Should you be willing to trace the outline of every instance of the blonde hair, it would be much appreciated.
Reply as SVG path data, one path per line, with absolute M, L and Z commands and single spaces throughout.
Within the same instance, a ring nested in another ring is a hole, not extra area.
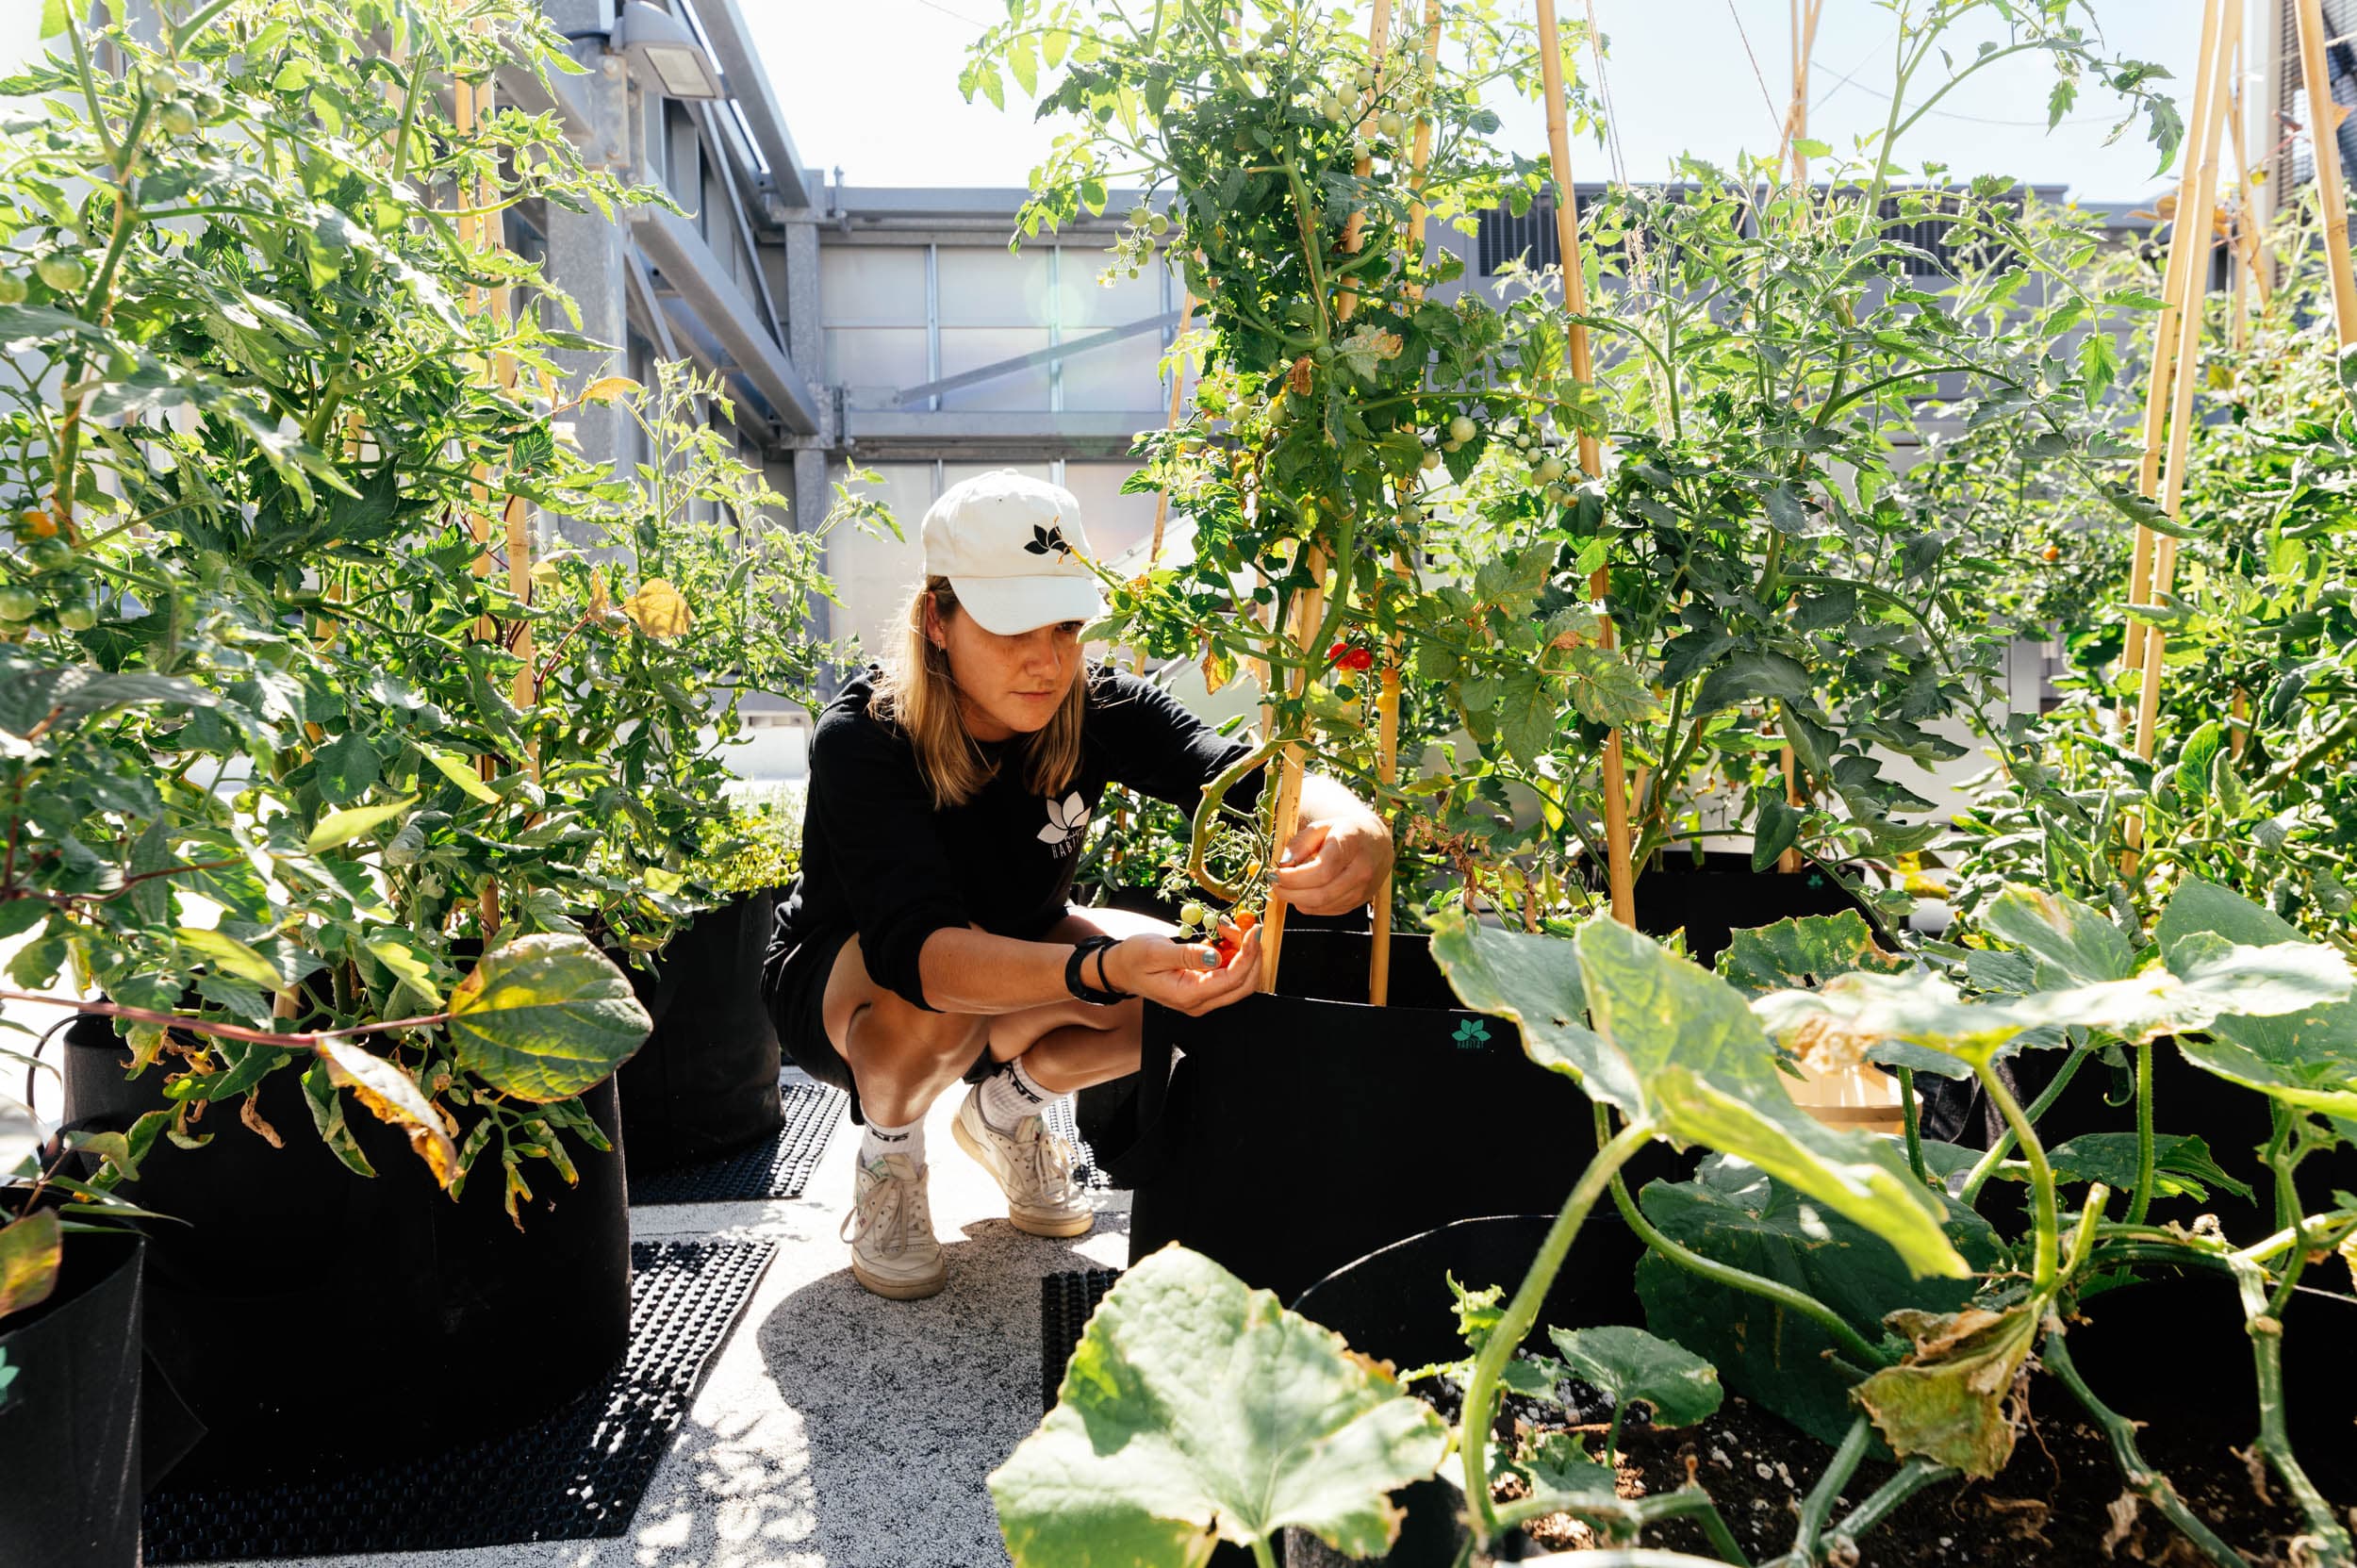
M 927 631 L 928 605 L 943 620 L 960 609 L 956 595 L 947 577 L 931 576 L 912 595 L 903 615 L 904 634 L 898 651 L 885 660 L 869 709 L 876 717 L 898 725 L 909 737 L 936 810 L 948 810 L 971 801 L 997 774 L 997 765 L 985 756 L 964 723 L 947 651 L 933 642 Z M 1078 673 L 1066 697 L 1046 727 L 1017 740 L 1026 787 L 1042 796 L 1062 795 L 1079 771 L 1088 674 L 1084 668 Z

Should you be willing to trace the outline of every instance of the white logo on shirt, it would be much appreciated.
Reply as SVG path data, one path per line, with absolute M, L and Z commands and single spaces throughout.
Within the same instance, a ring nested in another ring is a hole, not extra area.
M 1048 819 L 1047 825 L 1039 830 L 1037 837 L 1054 852 L 1061 854 L 1079 841 L 1087 830 L 1091 814 L 1080 794 L 1075 790 L 1061 801 L 1051 797 L 1043 799 Z

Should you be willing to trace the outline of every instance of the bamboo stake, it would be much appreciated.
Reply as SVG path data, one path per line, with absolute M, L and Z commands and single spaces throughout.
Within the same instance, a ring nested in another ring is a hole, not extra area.
M 2187 215 L 2192 210 L 2195 146 L 2210 118 L 2208 97 L 2221 24 L 2220 0 L 2205 0 L 2198 52 L 2191 133 L 2182 151 L 2181 176 L 2172 215 L 2170 245 L 2164 278 L 2162 308 L 2156 324 L 2142 435 L 2143 448 L 2137 491 L 2148 501 L 2158 496 L 2168 393 L 2184 301 L 2193 291 L 2193 247 Z M 2129 603 L 2148 602 L 2157 536 L 2141 522 L 2136 529 L 2129 588 Z M 2138 671 L 2145 666 L 2148 627 L 2133 619 L 2127 624 L 2122 669 Z M 2205 240 L 2209 226 L 2206 221 L 2200 225 Z
M 2318 0 L 2295 0 L 2300 58 L 2308 104 L 2315 174 L 2323 219 L 2329 271 L 2339 344 L 2357 342 L 2357 282 L 2352 281 L 2349 226 L 2349 203 L 2342 177 L 2336 132 L 2346 110 L 2332 100 L 2326 59 L 2326 37 Z
M 2221 46 L 2206 63 L 2209 77 L 2208 122 L 2199 124 L 2199 160 L 2193 168 L 2191 206 L 2181 206 L 2175 217 L 2179 233 L 2191 240 L 2184 307 L 2180 314 L 2167 454 L 2161 505 L 2172 521 L 2180 515 L 2188 456 L 2195 383 L 2200 369 L 2204 287 L 2214 234 L 2210 216 L 2214 209 L 2220 136 L 2228 94 L 2231 56 Z M 2139 757 L 2151 759 L 2166 642 L 2148 635 L 2142 677 L 2135 743 Z M 2155 600 L 2171 589 L 2177 549 L 2176 537 L 2163 535 L 2153 553 L 2151 591 Z
M 1295 594 L 1294 637 L 1304 662 L 1292 685 L 1297 699 L 1306 689 L 1319 629 L 1324 618 L 1326 563 L 1323 552 L 1311 547 L 1305 557 L 1311 584 Z M 1296 828 L 1303 765 L 1298 746 L 1288 745 L 1281 755 L 1278 791 L 1273 819 L 1272 855 L 1281 857 Z M 1361 99 L 1361 131 L 1373 117 L 1391 25 L 1392 0 L 1374 0 L 1370 20 L 1370 62 L 1376 78 Z M 1287 905 L 1274 894 L 1274 865 L 1270 867 L 1273 885 L 1262 924 L 1262 990 L 1273 990 L 1280 958 Z M 1342 249 L 1353 255 L 1363 246 L 1364 210 L 1355 208 L 1346 221 Z M 1337 297 L 1337 320 L 1346 322 L 1356 310 L 1357 291 L 1346 286 Z M 1364 181 L 1372 171 L 1372 153 L 1361 152 L 1354 163 L 1358 179 Z M 1350 571 L 1350 561 L 1337 563 L 1343 573 Z
M 1568 326 L 1568 369 L 1581 386 L 1592 385 L 1593 373 L 1588 329 L 1576 320 L 1587 308 L 1574 190 L 1571 178 L 1565 95 L 1558 22 L 1553 0 L 1539 0 L 1539 31 L 1551 161 L 1557 186 L 1556 214 Z M 1625 926 L 1634 926 L 1632 847 L 1622 735 L 1616 728 L 1607 734 L 1602 766 L 1610 897 L 1614 917 Z M 1591 431 L 1581 430 L 1577 441 L 1583 473 L 1593 479 L 1604 471 L 1600 442 Z M 1601 600 L 1608 595 L 1608 567 L 1599 568 L 1591 582 L 1591 592 Z M 1609 650 L 1616 642 L 1608 612 L 1600 621 L 1600 645 Z
M 2235 202 L 2228 220 L 2228 238 L 2231 253 L 2232 342 L 2238 353 L 2248 346 L 2250 324 L 2250 302 L 2255 259 L 2255 239 L 2250 221 L 2250 183 L 2245 155 L 2242 124 L 2244 103 L 2242 75 L 2243 33 L 2248 31 L 2242 0 L 2232 0 L 2236 24 L 2232 75 L 2233 86 L 2226 121 L 2235 176 Z
M 1307 689 L 1317 634 L 1324 618 L 1326 597 L 1324 584 L 1327 565 L 1323 550 L 1311 545 L 1303 558 L 1311 585 L 1294 592 L 1292 638 L 1304 656 L 1291 682 L 1291 694 L 1298 700 Z M 1280 858 L 1296 829 L 1303 771 L 1301 750 L 1297 744 L 1288 744 L 1281 753 L 1278 790 L 1274 809 L 1270 854 Z M 1273 990 L 1280 958 L 1286 904 L 1273 893 L 1275 864 L 1271 867 L 1272 888 L 1262 924 L 1261 989 Z
M 1386 791 L 1397 784 L 1401 703 L 1401 662 L 1404 655 L 1403 638 L 1396 630 L 1387 639 L 1377 698 L 1378 780 Z M 1405 249 L 1412 267 L 1422 268 L 1428 210 L 1423 198 L 1435 128 L 1428 109 L 1419 111 L 1411 148 L 1410 170 L 1411 204 Z M 1374 1006 L 1387 1006 L 1393 915 L 1393 871 L 1387 867 L 1374 897 L 1368 1000 Z M 1437 62 L 1443 17 L 1440 0 L 1426 0 L 1422 55 L 1427 62 Z M 1404 290 L 1411 302 L 1422 299 L 1424 288 L 1412 273 Z M 1405 581 L 1410 574 L 1410 562 L 1399 554 L 1393 562 L 1395 574 Z
M 1792 40 L 1792 96 L 1787 118 L 1784 139 L 1791 153 L 1792 182 L 1795 194 L 1805 202 L 1808 193 L 1807 158 L 1800 144 L 1807 136 L 1808 68 L 1822 0 L 1788 0 Z M 1798 783 L 1794 751 L 1788 741 L 1779 749 L 1780 767 L 1788 805 L 1797 811 L 1803 803 Z M 1797 874 L 1803 865 L 1797 846 L 1788 846 L 1778 856 L 1778 870 L 1784 874 Z

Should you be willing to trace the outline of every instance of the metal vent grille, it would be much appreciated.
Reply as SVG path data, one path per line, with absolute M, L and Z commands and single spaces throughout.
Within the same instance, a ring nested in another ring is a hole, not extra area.
M 2278 0 L 2278 66 L 2274 93 L 2279 136 L 2289 137 L 2291 125 L 2300 126 L 2303 134 L 2291 145 L 2289 177 L 2294 185 L 2311 182 L 2315 176 L 2313 151 L 2305 134 L 2309 120 L 2294 0 Z M 2327 39 L 2326 56 L 2332 100 L 2339 104 L 2357 106 L 2357 0 L 2320 0 L 2320 12 Z M 2345 183 L 2357 169 L 2357 114 L 2343 123 L 2336 133 Z
M 2008 265 L 2012 253 L 1968 257 L 1946 238 L 1954 225 L 1955 195 L 1943 196 L 1926 207 L 1920 198 L 1904 192 L 1885 196 L 1880 206 L 1886 220 L 1915 214 L 1887 231 L 1892 239 L 1917 248 L 1922 254 L 1909 258 L 1908 272 L 1920 276 L 1953 276 L 1961 259 L 1975 268 Z M 1555 266 L 1559 259 L 1553 199 L 1541 198 L 1519 218 L 1503 206 L 1478 213 L 1475 251 L 1478 276 L 1493 276 L 1519 256 L 1525 256 L 1534 270 Z M 1583 224 L 1604 191 L 1582 190 L 1576 194 Z M 2006 204 L 2018 216 L 2027 191 L 2018 190 Z M 1819 200 L 1829 199 L 1831 192 L 1821 188 Z M 2355 10 L 2357 0 L 2345 0 Z

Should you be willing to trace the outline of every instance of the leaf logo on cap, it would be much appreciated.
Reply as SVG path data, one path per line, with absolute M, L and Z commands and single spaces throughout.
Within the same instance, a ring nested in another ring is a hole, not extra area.
M 1052 553 L 1068 555 L 1072 553 L 1071 548 L 1062 536 L 1060 527 L 1044 527 L 1035 524 L 1033 528 L 1034 538 L 1023 547 L 1029 553 L 1044 556 Z

